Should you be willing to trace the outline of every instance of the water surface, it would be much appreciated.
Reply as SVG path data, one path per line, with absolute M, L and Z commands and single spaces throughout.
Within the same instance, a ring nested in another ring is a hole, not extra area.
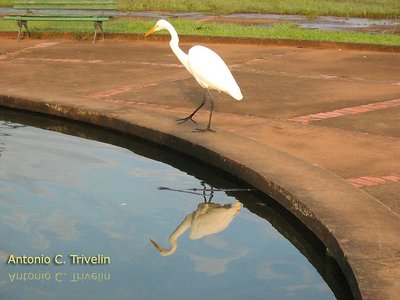
M 325 255 L 325 249 L 298 223 L 273 204 L 271 200 L 257 192 L 215 192 L 211 200 L 208 191 L 204 198 L 201 191 L 194 194 L 161 190 L 156 187 L 163 186 L 178 189 L 199 188 L 213 186 L 217 188 L 241 188 L 246 187 L 218 171 L 164 149 L 94 127 L 83 129 L 83 125 L 8 111 L 0 110 L 0 258 L 0 299 L 238 299 L 332 299 L 349 297 L 349 291 L 337 266 L 331 258 Z M 48 257 L 52 260 L 51 264 L 15 265 L 6 263 L 11 255 Z M 73 264 L 69 255 L 110 257 L 110 264 Z M 154 240 L 161 248 L 170 248 L 169 237 L 175 231 L 176 248 L 163 257 L 148 239 Z M 201 223 L 201 217 L 211 212 L 214 216 Z M 57 262 L 66 262 L 59 265 L 52 261 L 57 256 Z M 217 214 L 218 223 L 213 223 Z M 81 137 L 68 135 L 72 133 Z

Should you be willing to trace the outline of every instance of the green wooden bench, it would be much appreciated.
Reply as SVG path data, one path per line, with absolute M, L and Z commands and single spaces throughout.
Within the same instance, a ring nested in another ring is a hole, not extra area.
M 93 43 L 95 43 L 97 34 L 100 29 L 103 41 L 104 39 L 104 33 L 102 23 L 112 18 L 111 11 L 117 9 L 117 0 L 14 0 L 14 8 L 25 12 L 22 13 L 4 16 L 4 19 L 9 20 L 16 20 L 19 28 L 17 39 L 19 42 L 23 28 L 24 26 L 30 38 L 30 32 L 28 28 L 28 21 L 92 21 L 94 25 L 94 34 Z M 25 37 L 25 31 L 23 35 Z

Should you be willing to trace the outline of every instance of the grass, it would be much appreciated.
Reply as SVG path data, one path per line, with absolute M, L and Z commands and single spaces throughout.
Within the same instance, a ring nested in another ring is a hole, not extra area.
M 131 11 L 161 10 L 162 11 L 189 11 L 210 12 L 218 14 L 225 14 L 245 12 L 260 13 L 295 14 L 307 15 L 311 17 L 325 15 L 353 17 L 392 18 L 400 18 L 400 0 L 229 0 L 231 1 L 224 0 L 155 0 L 151 1 L 145 0 L 118 0 L 118 5 L 120 10 Z M 0 0 L 0 6 L 12 6 L 13 0 Z
M 11 0 L 0 0 L 0 6 L 11 6 L 13 5 L 13 1 Z
M 400 0 L 259 0 L 233 0 L 229 1 L 213 0 L 155 0 L 151 1 L 137 0 L 117 0 L 120 10 L 131 11 L 158 10 L 165 11 L 191 11 L 210 12 L 221 14 L 248 12 L 308 15 L 311 18 L 321 15 L 352 16 L 392 18 L 400 18 Z M 374 34 L 347 32 L 333 32 L 299 28 L 294 25 L 280 24 L 270 27 L 254 26 L 235 24 L 229 24 L 209 23 L 191 20 L 179 19 L 173 19 L 174 24 L 179 34 L 194 35 L 225 36 L 256 38 L 273 38 L 303 40 L 341 42 L 388 45 L 400 45 L 400 36 L 392 34 Z M 73 32 L 78 39 L 86 33 L 91 33 L 93 30 L 90 22 L 29 22 L 33 31 L 44 32 Z M 118 33 L 143 33 L 152 26 L 154 22 L 124 18 L 118 18 L 105 24 L 106 31 Z M 0 31 L 16 31 L 15 22 L 7 21 L 0 19 Z M 12 5 L 13 0 L 0 0 L 0 6 Z
M 225 14 L 245 12 L 256 13 L 298 14 L 313 16 L 326 15 L 352 17 L 377 17 L 398 18 L 400 15 L 400 0 L 267 0 L 232 0 L 228 1 L 214 0 L 165 0 L 143 1 L 119 0 L 119 6 L 122 10 L 133 11 L 153 10 L 170 11 L 189 11 L 212 12 L 218 14 Z
M 212 23 L 183 19 L 173 19 L 171 21 L 180 35 L 191 35 L 232 37 L 239 37 L 269 39 L 273 38 L 316 41 L 342 42 L 366 44 L 389 45 L 400 46 L 400 35 L 392 34 L 373 34 L 350 32 L 331 32 L 319 30 L 307 29 L 298 28 L 296 25 L 280 24 L 270 27 L 254 26 L 226 23 Z M 91 22 L 31 22 L 30 27 L 32 31 L 61 33 L 59 32 L 73 32 L 78 40 L 85 35 L 82 33 L 93 33 L 93 28 Z M 146 21 L 129 18 L 116 18 L 118 19 L 104 23 L 105 31 L 111 33 L 132 33 L 143 34 L 154 25 L 154 21 Z M 0 20 L 0 31 L 16 31 L 17 27 L 14 21 Z

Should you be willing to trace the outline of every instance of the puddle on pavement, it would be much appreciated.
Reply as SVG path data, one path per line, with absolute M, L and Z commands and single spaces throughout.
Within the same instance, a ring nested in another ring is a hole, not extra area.
M 2 264 L 0 271 L 0 299 L 7 299 L 192 299 L 350 299 L 350 292 L 338 267 L 315 237 L 273 201 L 259 192 L 234 191 L 248 187 L 221 172 L 175 153 L 135 139 L 96 127 L 8 110 L 0 110 L 0 257 Z M 14 265 L 11 256 L 28 256 L 24 264 Z M 30 264 L 30 257 L 38 257 L 42 264 Z M 231 189 L 231 192 L 211 191 L 211 186 L 215 189 Z M 82 264 L 89 256 L 94 264 Z
M 307 18 L 307 16 L 293 15 L 265 14 L 233 14 L 222 17 L 228 20 L 230 19 L 235 20 L 246 20 L 246 24 L 251 24 L 267 26 L 271 26 L 277 23 L 283 23 L 296 24 L 301 28 L 315 29 L 331 31 L 363 31 L 373 33 L 398 33 L 400 30 L 400 21 L 396 20 L 375 19 L 359 18 L 351 18 L 328 16 L 324 16 L 313 18 Z

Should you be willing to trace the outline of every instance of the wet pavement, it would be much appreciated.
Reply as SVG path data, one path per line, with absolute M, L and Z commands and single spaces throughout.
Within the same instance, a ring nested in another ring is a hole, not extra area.
M 230 14 L 232 15 L 220 16 L 212 16 L 204 19 L 209 21 L 228 22 L 234 22 L 243 24 L 265 26 L 270 26 L 283 23 L 290 24 L 294 24 L 301 28 L 310 29 L 316 29 L 330 31 L 348 31 L 357 32 L 380 33 L 391 33 L 396 34 L 400 33 L 400 21 L 396 20 L 384 19 L 351 18 L 328 16 L 321 16 L 313 18 L 310 18 L 306 16 L 294 15 L 264 14 Z
M 215 43 L 207 45 L 221 55 L 230 67 L 243 92 L 244 100 L 238 102 L 223 94 L 213 93 L 217 103 L 213 121 L 217 133 L 193 133 L 197 125 L 186 123 L 178 126 L 174 120 L 190 113 L 199 103 L 202 97 L 202 90 L 188 72 L 180 65 L 165 41 L 122 41 L 111 40 L 94 45 L 85 41 L 80 42 L 26 39 L 21 42 L 3 38 L 0 45 L 1 105 L 49 113 L 92 123 L 135 134 L 183 152 L 220 167 L 273 196 L 308 226 L 327 246 L 342 267 L 357 299 L 395 299 L 400 292 L 399 236 L 400 232 L 400 85 L 400 54 L 358 50 L 326 49 Z M 197 115 L 198 126 L 205 126 L 208 116 L 206 108 Z M 192 44 L 189 40 L 181 46 L 186 52 Z

